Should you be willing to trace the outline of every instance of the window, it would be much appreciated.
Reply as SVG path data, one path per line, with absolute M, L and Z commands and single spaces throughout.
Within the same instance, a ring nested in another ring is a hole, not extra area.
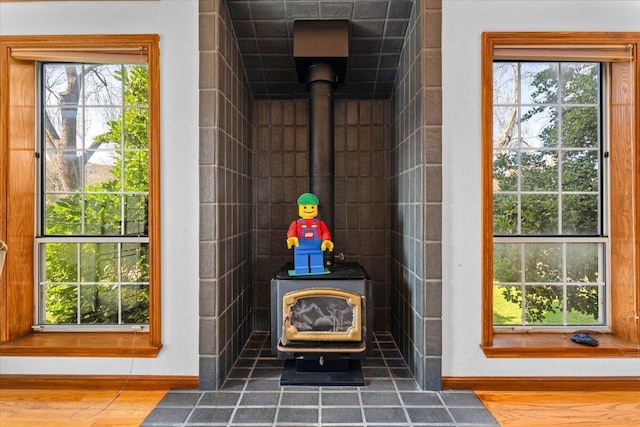
M 0 236 L 9 246 L 4 272 L 0 280 L 0 355 L 30 355 L 131 356 L 134 342 L 134 355 L 153 358 L 160 349 L 159 110 L 158 35 L 87 36 L 0 36 L 0 60 L 2 100 L 0 107 L 1 138 L 0 213 L 7 220 L 0 223 Z M 110 332 L 72 332 L 68 327 Z M 50 327 L 67 328 L 66 332 L 48 333 Z M 147 339 L 134 337 L 142 329 Z
M 48 63 L 41 64 L 40 144 L 37 165 L 42 177 L 38 183 L 39 211 L 37 217 L 36 266 L 39 276 L 36 294 L 38 299 L 38 325 L 148 325 L 149 292 L 148 219 L 149 167 L 148 146 L 148 68 L 146 64 Z
M 493 264 L 494 274 L 493 307 L 494 325 L 527 326 L 605 326 L 606 278 L 606 254 L 608 248 L 604 177 L 608 152 L 602 149 L 602 64 L 590 62 L 494 62 L 493 71 L 493 226 L 494 242 Z
M 567 334 L 586 329 L 599 334 L 603 345 L 593 354 L 609 356 L 637 354 L 639 289 L 637 245 L 640 227 L 636 219 L 638 210 L 638 160 L 640 144 L 637 133 L 638 113 L 637 104 L 639 83 L 637 50 L 640 39 L 639 34 L 555 33 L 484 33 L 483 40 L 483 348 L 488 356 L 498 357 L 531 355 L 549 357 L 576 356 L 580 350 L 567 346 Z M 539 332 L 524 335 L 517 332 Z

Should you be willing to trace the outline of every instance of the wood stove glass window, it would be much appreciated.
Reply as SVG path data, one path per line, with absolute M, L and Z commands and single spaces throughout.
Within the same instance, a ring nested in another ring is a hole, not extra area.
M 332 297 L 315 296 L 305 299 L 301 299 L 294 304 L 291 308 L 292 318 L 292 324 L 300 331 L 317 331 L 340 332 L 346 332 L 349 327 L 353 326 L 354 308 L 348 305 L 343 299 Z
M 360 341 L 362 337 L 362 303 L 363 299 L 357 294 L 337 289 L 319 288 L 313 288 L 286 293 L 283 299 L 283 316 L 285 320 L 284 335 L 284 341 Z

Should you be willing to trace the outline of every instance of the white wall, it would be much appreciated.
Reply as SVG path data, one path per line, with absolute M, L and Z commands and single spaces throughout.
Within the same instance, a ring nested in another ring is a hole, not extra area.
M 486 31 L 640 31 L 640 1 L 541 0 L 443 0 L 442 47 L 443 79 L 443 340 L 443 376 L 619 376 L 640 375 L 640 361 L 636 359 L 487 359 L 479 347 L 481 336 L 481 167 L 480 163 L 481 133 L 481 50 L 481 32 Z
M 198 140 L 198 0 L 161 0 L 160 1 L 38 2 L 0 3 L 0 35 L 35 34 L 96 34 L 151 33 L 160 35 L 161 112 L 162 260 L 162 338 L 164 347 L 156 359 L 134 359 L 132 371 L 133 375 L 198 375 Z M 129 358 L 40 358 L 5 357 L 0 359 L 0 373 L 61 374 L 128 374 L 133 363 Z

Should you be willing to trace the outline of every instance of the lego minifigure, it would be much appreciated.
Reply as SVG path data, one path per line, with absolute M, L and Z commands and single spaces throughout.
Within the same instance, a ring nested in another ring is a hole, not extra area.
M 288 249 L 294 248 L 294 270 L 289 271 L 289 275 L 322 274 L 330 272 L 325 269 L 324 265 L 322 252 L 326 250 L 333 251 L 334 245 L 331 239 L 331 235 L 325 223 L 321 220 L 317 219 L 319 200 L 313 193 L 304 193 L 297 199 L 298 209 L 300 219 L 292 222 L 287 233 L 287 245 Z

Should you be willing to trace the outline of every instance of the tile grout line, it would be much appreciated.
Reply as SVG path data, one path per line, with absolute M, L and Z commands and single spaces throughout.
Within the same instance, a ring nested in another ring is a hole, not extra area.
M 389 375 L 392 379 L 398 400 L 399 401 L 404 414 L 410 426 L 414 425 L 413 424 L 408 412 L 407 408 L 402 398 L 395 379 L 392 375 L 391 369 L 388 364 L 386 356 L 385 357 L 383 353 L 383 359 L 384 363 L 387 368 Z M 394 341 L 395 350 L 399 352 L 399 349 Z M 377 340 L 377 335 L 375 335 L 375 336 Z
M 282 399 L 283 397 L 283 391 L 284 393 L 282 386 L 280 386 L 279 395 L 276 404 L 276 409 L 274 414 L 274 418 L 272 423 L 272 427 L 276 427 L 277 423 L 278 416 L 280 411 Z

